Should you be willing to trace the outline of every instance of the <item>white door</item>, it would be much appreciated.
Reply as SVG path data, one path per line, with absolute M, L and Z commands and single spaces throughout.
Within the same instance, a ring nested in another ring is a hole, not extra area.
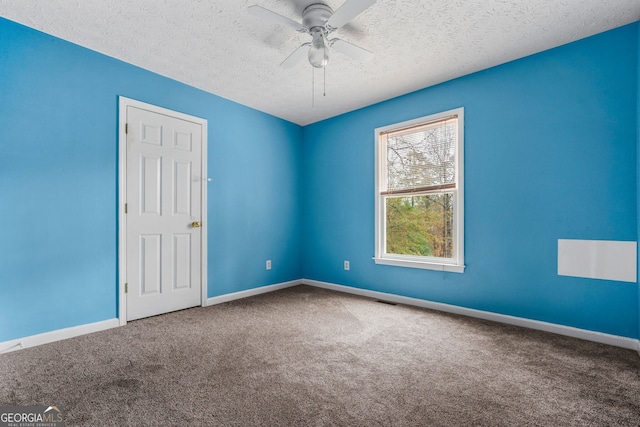
M 126 319 L 132 320 L 195 306 L 201 305 L 202 273 L 201 267 L 202 215 L 203 211 L 202 184 L 203 124 L 166 114 L 127 105 L 126 110 L 126 266 Z

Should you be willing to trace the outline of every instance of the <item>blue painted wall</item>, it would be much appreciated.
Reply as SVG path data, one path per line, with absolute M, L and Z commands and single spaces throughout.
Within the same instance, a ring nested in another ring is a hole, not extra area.
M 0 342 L 7 340 L 117 317 L 117 108 L 120 95 L 208 119 L 209 128 L 208 153 L 209 176 L 213 179 L 208 191 L 209 297 L 300 278 L 300 239 L 301 231 L 299 170 L 302 132 L 301 127 L 0 18 L 0 237 Z M 265 271 L 265 259 L 273 260 L 273 270 Z
M 638 284 L 557 276 L 557 242 L 558 238 L 637 241 L 637 165 L 638 44 L 637 23 L 305 127 L 304 132 L 304 235 L 303 275 L 307 278 L 598 331 L 628 337 L 638 337 Z M 465 107 L 465 260 L 467 267 L 463 275 L 374 264 L 374 128 L 458 107 Z M 351 271 L 343 271 L 342 260 L 351 260 Z

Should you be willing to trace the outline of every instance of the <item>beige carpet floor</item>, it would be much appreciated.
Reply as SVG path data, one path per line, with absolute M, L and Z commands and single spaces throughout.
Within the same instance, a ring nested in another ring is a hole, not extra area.
M 389 305 L 366 298 L 305 286 L 296 287 L 206 308 L 196 308 L 131 322 L 127 326 L 0 355 L 0 405 L 62 405 L 68 426 L 538 426 L 640 426 L 640 357 L 633 351 L 511 326 L 401 305 Z

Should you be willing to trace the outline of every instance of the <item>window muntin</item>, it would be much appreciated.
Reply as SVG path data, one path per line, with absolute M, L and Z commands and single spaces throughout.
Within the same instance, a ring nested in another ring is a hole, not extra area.
M 378 263 L 425 268 L 441 269 L 463 272 L 463 200 L 462 185 L 463 109 L 461 108 L 407 122 L 376 129 L 376 255 L 374 259 Z

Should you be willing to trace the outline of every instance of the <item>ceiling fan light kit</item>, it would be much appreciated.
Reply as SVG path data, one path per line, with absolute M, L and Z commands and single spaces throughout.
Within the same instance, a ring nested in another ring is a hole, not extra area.
M 312 37 L 312 41 L 308 51 L 308 58 L 311 65 L 316 68 L 323 68 L 328 63 L 329 57 L 329 48 L 326 37 L 322 29 L 316 27 L 311 30 Z

